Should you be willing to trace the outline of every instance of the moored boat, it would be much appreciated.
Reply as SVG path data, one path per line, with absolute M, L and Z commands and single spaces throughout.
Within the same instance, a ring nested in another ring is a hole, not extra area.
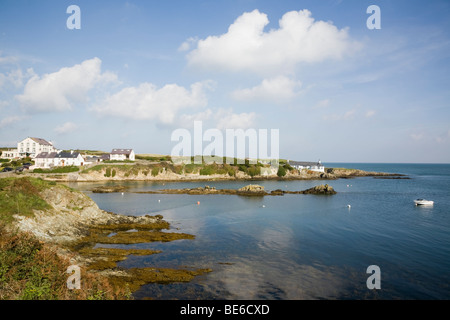
M 415 205 L 433 205 L 434 203 L 434 201 L 422 199 L 417 199 L 415 200 L 414 201 Z

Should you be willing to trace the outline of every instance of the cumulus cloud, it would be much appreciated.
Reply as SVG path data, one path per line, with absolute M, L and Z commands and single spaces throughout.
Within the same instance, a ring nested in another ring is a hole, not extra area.
M 137 120 L 155 120 L 162 124 L 170 125 L 174 123 L 177 118 L 177 114 L 184 109 L 189 108 L 206 107 L 207 101 L 205 90 L 211 87 L 212 83 L 209 81 L 195 83 L 190 86 L 190 90 L 176 84 L 168 84 L 160 88 L 150 83 L 143 83 L 136 87 L 127 87 L 116 93 L 107 97 L 100 103 L 91 109 L 101 115 L 106 115 L 115 116 Z
M 79 126 L 72 122 L 67 122 L 63 124 L 58 126 L 54 129 L 55 132 L 59 134 L 65 134 L 73 132 L 78 128 L 78 127 Z
M 232 93 L 232 97 L 237 100 L 245 101 L 254 100 L 258 100 L 276 102 L 283 102 L 288 101 L 295 97 L 299 92 L 300 87 L 301 89 L 301 82 L 293 80 L 285 76 L 279 76 L 274 78 L 268 79 L 264 79 L 261 84 L 251 88 L 247 89 L 236 90 Z
M 279 28 L 267 31 L 263 31 L 269 22 L 267 15 L 256 10 L 243 14 L 234 21 L 229 27 L 227 33 L 217 36 L 210 36 L 197 42 L 197 47 L 187 54 L 188 65 L 208 69 L 218 69 L 234 71 L 249 71 L 260 73 L 288 71 L 298 64 L 304 62 L 317 62 L 329 59 L 340 59 L 360 45 L 349 37 L 347 28 L 339 29 L 330 22 L 315 21 L 308 10 L 286 12 L 279 21 Z M 188 48 L 188 44 L 182 45 L 183 49 Z
M 25 85 L 24 93 L 15 97 L 21 103 L 24 110 L 31 112 L 41 112 L 62 111 L 71 110 L 74 103 L 86 101 L 86 97 L 89 91 L 98 85 L 117 81 L 117 76 L 109 72 L 101 73 L 101 61 L 98 57 L 85 61 L 72 67 L 65 67 L 54 73 L 46 74 L 41 77 L 37 75 L 32 76 Z
M 233 113 L 233 109 L 219 109 L 216 115 L 217 122 L 216 126 L 218 130 L 233 129 L 247 129 L 253 127 L 255 123 L 256 117 L 256 113 L 252 112 L 248 113 Z
M 192 45 L 197 44 L 195 43 L 199 40 L 198 39 L 197 37 L 191 37 L 186 40 L 186 41 L 182 43 L 178 49 L 178 51 L 187 51 L 191 49 Z

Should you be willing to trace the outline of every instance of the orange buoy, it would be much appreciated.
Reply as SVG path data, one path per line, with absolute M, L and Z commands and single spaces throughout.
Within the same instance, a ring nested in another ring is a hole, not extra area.
M 197 201 L 197 205 L 200 205 L 200 201 Z

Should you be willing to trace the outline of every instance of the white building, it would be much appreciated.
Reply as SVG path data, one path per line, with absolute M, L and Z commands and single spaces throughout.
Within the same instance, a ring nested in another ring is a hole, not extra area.
M 24 157 L 29 156 L 32 158 L 41 153 L 44 152 L 50 153 L 59 151 L 53 146 L 52 143 L 40 138 L 28 137 L 18 143 L 17 149 L 20 157 Z
M 113 149 L 111 153 L 110 154 L 110 160 L 120 160 L 118 161 L 128 160 L 135 161 L 135 154 L 133 150 L 134 149 Z
M 61 166 L 82 166 L 86 163 L 84 159 L 80 153 L 71 151 L 72 152 L 43 152 L 37 155 L 34 159 L 36 168 L 49 168 Z
M 18 150 L 19 149 L 10 149 L 6 151 L 2 151 L 1 158 L 9 159 L 13 159 L 20 158 L 20 156 Z
M 325 167 L 322 165 L 320 160 L 317 162 L 306 162 L 292 161 L 288 160 L 288 164 L 294 168 L 298 170 L 306 169 L 309 170 L 317 172 L 325 172 Z

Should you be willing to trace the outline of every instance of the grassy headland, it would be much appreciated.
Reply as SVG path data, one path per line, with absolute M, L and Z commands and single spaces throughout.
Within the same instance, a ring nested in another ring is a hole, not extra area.
M 171 226 L 159 216 L 125 216 L 103 211 L 87 196 L 66 186 L 50 181 L 29 177 L 0 178 L 0 299 L 83 299 L 132 299 L 132 292 L 144 284 L 151 282 L 167 283 L 188 281 L 198 275 L 212 271 L 208 269 L 178 269 L 138 268 L 123 270 L 117 268 L 116 262 L 126 259 L 128 255 L 143 255 L 156 254 L 161 251 L 131 249 L 99 248 L 95 245 L 105 243 L 124 244 L 159 241 L 157 242 L 175 241 L 181 239 L 195 239 L 195 236 L 183 233 L 162 231 Z M 81 270 L 81 290 L 69 290 L 66 283 L 69 275 L 66 273 L 68 266 L 77 264 Z M 137 232 L 126 232 L 134 229 Z

